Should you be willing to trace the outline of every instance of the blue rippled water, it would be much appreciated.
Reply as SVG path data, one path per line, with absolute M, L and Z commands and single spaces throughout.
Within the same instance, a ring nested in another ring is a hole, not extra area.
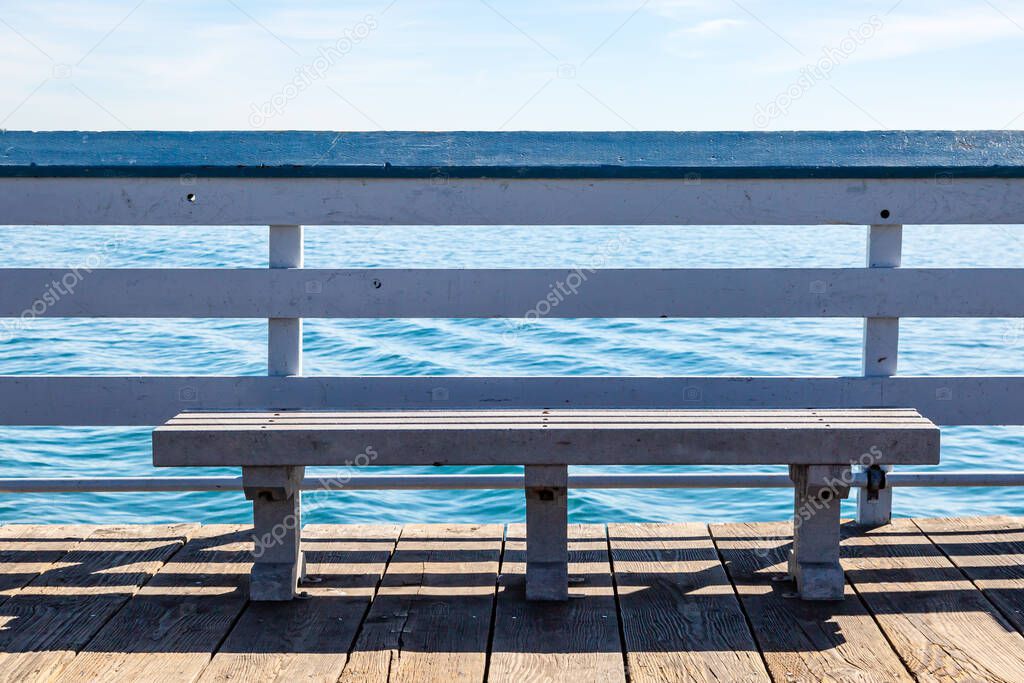
M 546 320 L 515 329 L 494 320 L 392 320 L 306 321 L 304 372 L 310 375 L 857 375 L 860 371 L 861 321 L 840 319 L 750 320 Z M 312 228 L 306 230 L 306 262 L 309 267 L 835 267 L 863 265 L 865 229 L 848 227 L 546 228 Z M 266 323 L 260 320 L 111 320 L 41 319 L 0 338 L 0 374 L 111 374 L 265 374 Z M 7 267 L 70 267 L 87 263 L 109 267 L 259 267 L 266 264 L 266 228 L 54 228 L 0 227 Z M 0 428 L 0 476 L 136 476 L 202 473 L 151 468 L 148 428 Z M 0 521 L 90 522 L 95 523 L 177 521 L 246 522 L 251 512 L 240 493 L 0 495 Z M 1020 374 L 1024 369 L 1024 321 L 1001 319 L 908 320 L 902 321 L 900 372 L 918 375 Z M 789 491 L 717 490 L 573 491 L 569 515 L 578 522 L 638 520 L 765 520 L 786 518 L 791 499 Z M 519 492 L 340 492 L 308 499 L 306 522 L 517 521 L 525 514 Z M 1020 267 L 1024 258 L 1024 235 L 1017 227 L 919 227 L 905 228 L 904 265 L 942 267 Z M 1024 427 L 944 427 L 941 468 L 1024 469 Z M 895 494 L 898 515 L 1024 514 L 1024 491 L 1017 489 L 899 489 Z M 462 468 L 466 471 L 513 471 L 496 468 Z M 728 468 L 689 468 L 721 472 Z

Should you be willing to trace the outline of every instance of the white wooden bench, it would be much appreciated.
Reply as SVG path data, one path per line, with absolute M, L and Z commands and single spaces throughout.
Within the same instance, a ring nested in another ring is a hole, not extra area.
M 253 600 L 287 600 L 293 598 L 305 567 L 300 545 L 301 487 L 305 466 L 393 465 L 524 465 L 527 520 L 527 598 L 535 600 L 563 600 L 568 597 L 567 554 L 567 493 L 569 465 L 789 465 L 795 488 L 794 540 L 790 568 L 802 599 L 842 600 L 844 576 L 839 563 L 839 500 L 848 496 L 852 465 L 935 464 L 939 462 L 939 430 L 914 409 L 874 408 L 869 409 L 708 410 L 596 409 L 446 410 L 224 412 L 183 412 L 153 431 L 153 456 L 155 466 L 241 466 L 245 495 L 254 502 L 255 549 L 250 591 Z

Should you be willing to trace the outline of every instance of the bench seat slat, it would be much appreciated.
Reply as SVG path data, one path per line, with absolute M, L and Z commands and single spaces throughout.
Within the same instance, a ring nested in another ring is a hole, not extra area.
M 351 465 L 359 454 L 373 452 L 369 465 L 511 465 L 560 463 L 574 465 L 764 464 L 855 463 L 867 452 L 874 464 L 933 464 L 938 462 L 939 429 L 914 411 L 880 409 L 873 418 L 871 411 L 790 410 L 786 411 L 600 411 L 589 416 L 578 411 L 459 411 L 455 413 L 424 411 L 375 412 L 370 419 L 367 412 L 306 412 L 201 414 L 185 412 L 153 432 L 154 463 L 159 466 Z
M 182 418 L 169 421 L 168 426 L 189 426 L 234 429 L 248 425 L 327 425 L 410 425 L 414 424 L 458 427 L 462 425 L 481 424 L 578 424 L 582 426 L 609 424 L 681 424 L 685 425 L 708 424 L 788 424 L 803 425 L 811 422 L 797 418 L 763 418 L 753 417 L 731 418 L 698 417 L 694 418 L 676 417 L 641 416 L 625 420 L 621 417 L 603 416 L 574 418 L 570 417 L 552 417 L 543 421 L 527 417 L 516 417 L 497 419 L 491 417 L 447 418 L 422 418 L 395 420 L 383 417 L 372 419 L 346 418 L 239 418 L 228 421 L 196 420 Z M 872 424 L 894 425 L 901 424 L 921 424 L 920 420 L 908 417 L 875 419 L 866 417 L 838 417 L 834 418 L 817 418 L 816 423 L 839 425 Z
M 293 411 L 185 411 L 171 419 L 210 419 L 215 420 L 241 418 L 283 417 L 287 418 L 313 416 L 320 417 L 384 417 L 391 419 L 422 416 L 431 417 L 470 417 L 479 415 L 510 417 L 543 415 L 548 416 L 642 416 L 646 415 L 691 417 L 710 416 L 772 416 L 805 418 L 809 416 L 863 416 L 877 418 L 892 416 L 905 416 L 920 417 L 919 412 L 912 408 L 862 408 L 858 409 L 539 409 L 435 410 L 407 410 Z
M 844 430 L 930 429 L 929 425 L 914 421 L 875 423 L 834 421 L 826 422 L 760 422 L 751 420 L 712 422 L 708 421 L 690 422 L 676 420 L 666 421 L 632 421 L 578 422 L 553 420 L 549 422 L 525 421 L 397 422 L 317 423 L 263 423 L 210 425 L 196 424 L 169 425 L 166 431 L 213 433 L 250 433 L 291 431 L 330 432 L 364 431 L 368 433 L 398 431 L 450 431 L 557 430 L 582 432 L 613 430 L 748 430 Z

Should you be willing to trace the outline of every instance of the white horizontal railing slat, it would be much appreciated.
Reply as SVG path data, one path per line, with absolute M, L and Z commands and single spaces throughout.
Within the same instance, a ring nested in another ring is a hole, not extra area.
M 68 269 L 0 269 L 0 317 L 44 316 L 93 317 L 353 318 L 626 317 L 1019 317 L 1024 316 L 1024 269 L 920 269 L 913 268 L 779 269 L 467 269 L 463 270 L 389 269 L 326 270 L 318 269 Z
M 530 177 L 497 177 L 479 168 L 469 177 L 387 171 L 393 144 L 354 139 L 361 161 L 333 135 L 322 156 L 299 176 L 285 147 L 279 158 L 248 146 L 226 151 L 229 158 L 247 159 L 258 176 L 276 163 L 288 171 L 276 177 L 215 177 L 238 165 L 208 158 L 188 145 L 171 146 L 194 164 L 187 173 L 164 173 L 176 161 L 146 148 L 125 156 L 86 135 L 55 139 L 67 148 L 55 156 L 44 139 L 36 154 L 23 154 L 25 177 L 0 177 L 4 225 L 271 226 L 271 269 L 0 269 L 0 317 L 269 318 L 268 376 L 222 377 L 0 376 L 0 425 L 156 425 L 184 410 L 216 410 L 571 407 L 576 408 L 837 408 L 912 407 L 941 425 L 1024 424 L 1024 377 L 897 377 L 899 317 L 1024 317 L 1024 269 L 847 268 L 843 269 L 432 270 L 426 269 L 302 270 L 300 225 L 449 226 L 872 225 L 872 266 L 898 266 L 900 224 L 1024 224 L 1024 183 L 1015 149 L 1002 134 L 901 134 L 894 144 L 887 133 L 852 144 L 848 133 L 824 142 L 803 133 L 814 149 L 794 176 L 790 155 L 751 158 L 752 178 L 728 172 L 713 180 L 696 173 L 610 178 L 606 167 L 634 164 L 639 174 L 656 159 L 704 161 L 711 176 L 736 164 L 716 146 L 710 152 L 660 149 L 655 139 L 646 153 L 609 153 L 609 139 L 592 140 L 580 160 L 539 147 L 494 155 L 499 166 L 534 163 Z M 867 319 L 862 377 L 301 377 L 301 318 L 788 317 L 854 317 Z M 424 159 L 480 167 L 479 150 L 461 156 L 441 137 L 435 157 L 413 148 L 400 166 Z M 162 177 L 101 177 L 108 165 L 138 176 L 135 158 L 148 158 Z M 367 163 L 373 177 L 336 177 L 316 165 Z M 854 176 L 864 176 L 865 153 L 880 177 L 837 178 L 833 160 L 849 157 Z M 36 168 L 42 158 L 46 167 L 71 163 L 74 178 Z M 570 169 L 543 175 L 544 163 L 556 169 L 568 157 Z M 972 154 L 977 168 L 958 173 Z
M 895 224 L 1024 224 L 1024 178 L 816 179 L 671 179 L 657 180 L 565 179 L 451 179 L 443 177 L 408 179 L 234 178 L 143 178 L 0 178 L 0 204 L 4 209 L 2 221 L 10 225 L 382 225 L 768 225 L 873 224 L 882 220 Z
M 108 377 L 0 376 L 0 425 L 156 425 L 185 410 L 233 410 L 334 409 L 575 407 L 622 408 L 826 408 L 913 407 L 940 425 L 1024 425 L 1024 377 L 464 377 Z

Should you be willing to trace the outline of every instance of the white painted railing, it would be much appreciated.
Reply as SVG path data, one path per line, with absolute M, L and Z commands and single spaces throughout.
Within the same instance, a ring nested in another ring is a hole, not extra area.
M 243 134 L 138 134 L 129 138 L 16 135 L 0 165 L 0 223 L 11 225 L 270 225 L 267 269 L 97 269 L 39 315 L 79 317 L 211 317 L 268 318 L 268 377 L 98 377 L 0 376 L 0 425 L 155 425 L 183 410 L 221 410 L 573 406 L 580 407 L 913 407 L 940 425 L 1024 425 L 1024 376 L 911 377 L 897 375 L 899 317 L 1024 317 L 1024 269 L 900 268 L 901 234 L 903 224 L 1024 224 L 1024 136 L 1003 133 L 861 134 L 750 134 L 743 138 L 631 134 L 397 134 L 334 136 L 330 148 L 299 163 L 276 148 L 255 164 Z M 849 317 L 865 319 L 862 377 L 301 377 L 301 318 L 520 317 L 572 270 L 304 269 L 301 225 L 836 225 L 869 226 L 865 268 L 607 269 L 588 274 L 586 285 L 551 310 L 548 317 Z M 0 492 L 84 490 L 214 490 L 239 487 L 237 478 L 110 480 L 1 480 Z M 590 475 L 571 478 L 574 487 L 789 486 L 783 475 Z M 61 269 L 0 269 L 0 317 L 18 317 Z M 350 488 L 404 487 L 522 488 L 521 477 L 355 477 Z M 1019 473 L 895 474 L 887 485 L 1021 485 Z M 890 515 L 890 493 L 883 490 L 859 505 L 861 519 L 883 521 Z M 217 135 L 230 137 L 217 154 L 191 150 L 212 148 Z M 273 147 L 299 133 L 252 141 Z M 344 152 L 349 139 L 367 158 Z

